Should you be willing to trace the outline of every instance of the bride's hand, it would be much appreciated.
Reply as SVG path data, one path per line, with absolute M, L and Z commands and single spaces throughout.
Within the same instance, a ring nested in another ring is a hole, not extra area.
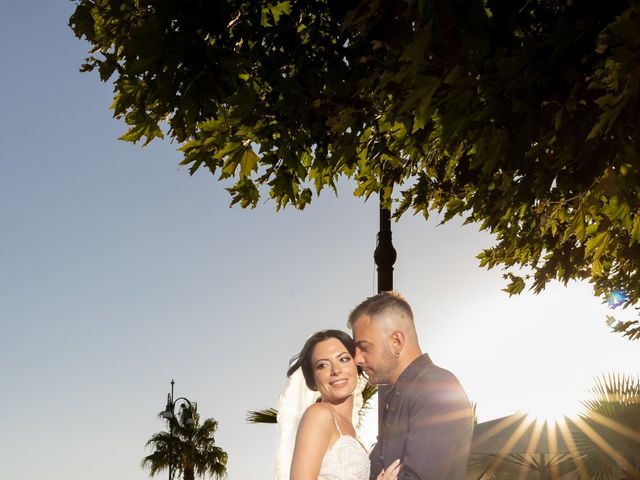
M 399 458 L 389 465 L 389 467 L 385 470 L 383 469 L 378 476 L 376 480 L 393 480 L 397 479 L 399 474 L 401 465 Z

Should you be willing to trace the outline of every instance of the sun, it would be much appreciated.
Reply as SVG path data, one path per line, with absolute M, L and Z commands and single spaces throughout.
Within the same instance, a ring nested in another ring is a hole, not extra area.
M 523 412 L 533 419 L 540 422 L 556 423 L 562 420 L 566 417 L 573 418 L 577 417 L 581 409 L 580 401 L 570 397 L 561 397 L 553 394 L 549 395 L 532 398 L 530 404 L 523 408 Z

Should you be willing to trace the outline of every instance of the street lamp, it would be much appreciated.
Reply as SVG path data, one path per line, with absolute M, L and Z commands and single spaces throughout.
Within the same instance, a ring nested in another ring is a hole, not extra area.
M 377 266 L 378 278 L 378 293 L 393 290 L 393 266 L 397 257 L 397 253 L 392 242 L 391 219 L 391 212 L 390 208 L 384 205 L 383 191 L 380 194 L 380 209 L 379 213 L 380 229 L 377 236 L 377 244 L 374 253 L 374 260 Z
M 195 422 L 193 416 L 193 404 L 186 397 L 180 397 L 174 400 L 174 381 L 172 378 L 171 385 L 171 391 L 167 396 L 167 403 L 165 409 L 158 415 L 168 421 L 170 435 L 173 439 L 173 430 L 174 420 L 176 419 L 175 408 L 179 401 L 183 403 L 180 406 L 181 409 L 187 408 L 190 414 L 188 418 L 184 421 L 185 425 L 190 426 L 194 425 Z M 173 442 L 171 442 L 169 448 L 169 480 L 173 480 Z M 185 408 L 185 404 L 189 406 Z
M 384 204 L 384 189 L 380 193 L 380 209 L 379 213 L 380 225 L 380 229 L 377 236 L 377 245 L 374 254 L 374 259 L 377 266 L 378 277 L 378 294 L 393 290 L 393 266 L 397 257 L 397 253 L 392 242 L 391 219 L 391 212 L 390 208 Z M 383 423 L 384 406 L 383 398 L 389 387 L 388 385 L 378 385 L 377 389 L 378 395 L 378 423 L 379 433 Z

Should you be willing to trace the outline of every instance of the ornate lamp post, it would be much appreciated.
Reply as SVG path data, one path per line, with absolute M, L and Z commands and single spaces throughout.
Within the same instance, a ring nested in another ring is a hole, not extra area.
M 376 248 L 374 252 L 374 259 L 377 266 L 378 289 L 378 293 L 393 290 L 393 266 L 397 257 L 397 253 L 392 242 L 391 219 L 391 210 L 384 205 L 383 190 L 380 193 L 380 222 Z M 384 395 L 389 387 L 385 385 L 378 385 L 378 425 L 379 431 L 382 424 L 382 419 L 384 411 L 383 401 Z
M 186 397 L 180 397 L 174 400 L 174 381 L 172 378 L 171 383 L 171 391 L 167 396 L 167 403 L 164 411 L 160 412 L 160 416 L 168 421 L 170 436 L 173 437 L 173 431 L 174 419 L 176 421 L 175 408 L 179 401 L 183 403 L 180 406 L 181 409 L 187 408 L 191 415 L 185 420 L 185 424 L 190 426 L 194 424 L 193 413 L 193 405 Z M 170 458 L 169 465 L 169 480 L 173 480 L 173 441 L 170 445 L 169 458 Z M 185 404 L 189 406 L 185 408 Z
M 381 191 L 380 198 L 380 229 L 377 236 L 377 245 L 374 254 L 374 259 L 377 266 L 378 276 L 378 293 L 393 290 L 393 266 L 397 258 L 397 254 L 392 242 L 391 219 L 391 211 L 383 205 L 383 195 Z

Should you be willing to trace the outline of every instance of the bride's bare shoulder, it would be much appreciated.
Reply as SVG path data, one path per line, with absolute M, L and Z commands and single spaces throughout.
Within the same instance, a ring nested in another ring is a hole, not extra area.
M 333 415 L 331 409 L 325 403 L 319 402 L 311 405 L 307 408 L 303 416 L 303 420 L 305 417 L 314 421 L 332 421 Z
M 332 432 L 333 422 L 333 416 L 331 410 L 325 405 L 321 403 L 315 403 L 307 408 L 300 422 L 300 429 L 307 428 L 311 428 L 317 431 L 320 430 L 324 430 L 328 433 Z

